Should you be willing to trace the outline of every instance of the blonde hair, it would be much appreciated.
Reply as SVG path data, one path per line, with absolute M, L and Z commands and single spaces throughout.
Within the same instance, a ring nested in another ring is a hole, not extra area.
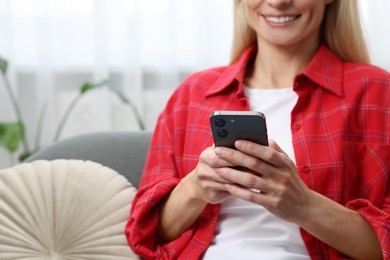
M 345 1 L 335 0 L 332 3 L 327 5 L 325 12 L 320 34 L 321 40 L 339 59 L 345 62 L 358 62 L 369 63 L 370 61 L 361 25 L 357 0 L 349 0 Z M 256 34 L 254 30 L 248 25 L 242 0 L 234 0 L 234 30 L 231 57 L 231 63 L 235 62 L 248 47 L 257 43 Z

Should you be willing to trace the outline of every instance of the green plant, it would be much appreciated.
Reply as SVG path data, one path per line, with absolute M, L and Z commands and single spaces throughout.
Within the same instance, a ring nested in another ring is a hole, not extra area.
M 18 101 L 15 96 L 9 80 L 7 76 L 8 66 L 8 61 L 0 56 L 0 70 L 3 82 L 16 115 L 16 122 L 0 122 L 0 145 L 8 151 L 12 156 L 22 145 L 22 152 L 19 157 L 19 161 L 23 161 L 32 154 L 40 150 L 40 140 L 46 107 L 43 108 L 40 114 L 37 125 L 35 145 L 33 149 L 31 149 L 25 134 L 25 130 L 26 126 L 24 122 Z M 53 142 L 57 142 L 58 141 L 65 126 L 72 112 L 83 96 L 92 90 L 102 88 L 107 88 L 112 92 L 125 104 L 129 106 L 134 114 L 140 129 L 145 131 L 145 126 L 136 106 L 126 96 L 122 91 L 108 80 L 104 80 L 96 83 L 86 82 L 79 87 L 79 92 L 71 102 L 62 117 L 54 135 Z

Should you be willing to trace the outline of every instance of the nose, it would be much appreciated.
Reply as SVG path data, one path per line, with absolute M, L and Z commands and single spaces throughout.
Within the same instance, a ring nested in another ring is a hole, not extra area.
M 276 8 L 285 6 L 291 4 L 292 0 L 267 0 L 267 3 L 271 6 Z

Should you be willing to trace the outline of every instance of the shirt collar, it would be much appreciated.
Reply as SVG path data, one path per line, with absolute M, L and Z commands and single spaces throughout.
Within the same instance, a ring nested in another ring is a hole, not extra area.
M 306 69 L 301 73 L 296 76 L 295 81 L 300 77 L 305 76 L 320 86 L 339 96 L 343 96 L 342 86 L 343 78 L 343 64 L 325 45 L 321 45 Z M 219 78 L 205 94 L 209 96 L 222 92 L 230 87 L 234 81 L 238 81 L 238 92 L 242 92 L 242 87 L 246 70 L 248 64 L 255 59 L 257 52 L 257 46 L 253 45 L 246 50 L 236 62 L 226 68 Z
M 296 79 L 302 75 L 305 76 L 318 85 L 339 96 L 343 96 L 343 62 L 328 49 L 325 45 L 321 45 L 320 47 L 307 67 L 303 72 L 297 75 Z
M 246 50 L 240 57 L 238 61 L 237 61 L 231 65 L 226 67 L 225 71 L 223 72 L 219 78 L 213 85 L 206 93 L 207 96 L 209 96 L 222 92 L 232 85 L 233 82 L 236 81 L 240 84 L 238 84 L 239 88 L 238 89 L 242 91 L 242 85 L 244 80 L 246 69 L 248 64 L 255 59 L 257 52 L 257 46 L 253 45 Z

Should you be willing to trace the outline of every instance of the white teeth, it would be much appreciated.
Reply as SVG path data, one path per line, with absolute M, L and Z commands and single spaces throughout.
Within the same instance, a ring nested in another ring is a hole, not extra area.
M 297 17 L 295 16 L 287 16 L 285 17 L 266 17 L 267 20 L 274 23 L 283 23 L 291 21 L 295 19 Z

